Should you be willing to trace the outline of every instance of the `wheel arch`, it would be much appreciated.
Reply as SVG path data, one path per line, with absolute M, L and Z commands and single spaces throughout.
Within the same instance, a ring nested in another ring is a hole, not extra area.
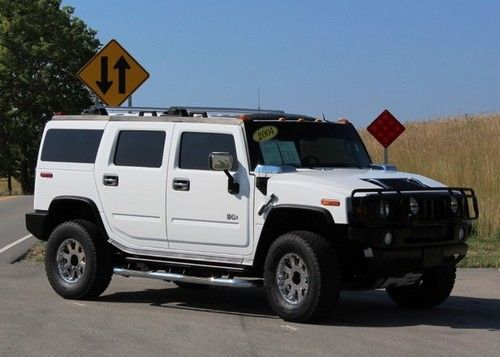
M 65 221 L 77 219 L 81 219 L 89 221 L 97 225 L 102 234 L 107 234 L 97 206 L 93 200 L 87 197 L 73 196 L 58 196 L 52 200 L 47 213 L 47 219 L 44 225 L 43 233 L 40 239 L 47 240 L 50 234 L 56 226 Z
M 267 217 L 260 235 L 253 264 L 254 269 L 261 274 L 267 252 L 273 241 L 283 234 L 293 231 L 302 230 L 313 232 L 325 237 L 331 233 L 335 223 L 331 213 L 325 208 L 313 206 L 294 204 L 281 204 L 273 207 Z

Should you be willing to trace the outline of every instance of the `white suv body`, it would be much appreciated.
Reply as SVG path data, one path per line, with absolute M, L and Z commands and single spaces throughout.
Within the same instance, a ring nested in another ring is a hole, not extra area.
M 220 276 L 228 273 L 265 279 L 264 263 L 277 238 L 291 232 L 310 231 L 346 243 L 329 243 L 335 248 L 342 271 L 341 286 L 378 287 L 391 283 L 396 287 L 413 284 L 422 277 L 426 267 L 454 265 L 465 255 L 467 247 L 464 242 L 470 231 L 471 220 L 477 217 L 477 204 L 472 189 L 451 188 L 423 176 L 391 170 L 382 170 L 370 164 L 366 150 L 351 124 L 327 123 L 309 118 L 272 113 L 262 120 L 261 112 L 239 117 L 155 116 L 112 116 L 102 115 L 56 116 L 45 127 L 36 169 L 34 213 L 27 215 L 27 228 L 40 239 L 49 240 L 58 225 L 70 220 L 83 219 L 97 226 L 106 243 L 121 258 L 112 262 L 117 274 L 125 261 L 142 261 L 141 270 L 156 271 L 159 264 L 166 271 L 173 267 L 195 268 L 191 282 L 217 270 Z M 353 143 L 345 142 L 346 152 L 339 156 L 360 155 L 367 158 L 364 167 L 322 166 L 318 153 L 307 157 L 303 152 L 311 143 L 307 140 L 300 144 L 300 158 L 292 141 L 280 138 L 281 132 L 294 131 L 300 124 L 310 132 L 315 126 L 324 126 L 325 130 L 347 130 Z M 419 220 L 417 216 L 396 223 L 387 219 L 401 209 L 401 202 L 420 203 L 426 210 L 431 193 L 439 193 L 440 201 L 453 203 L 455 193 L 459 197 L 461 214 L 436 227 L 443 230 L 435 237 L 426 231 L 432 217 L 415 229 L 404 225 Z M 429 234 L 435 263 L 420 263 L 404 272 L 396 269 L 359 281 L 360 269 L 343 266 L 357 260 L 376 260 L 391 251 L 416 260 L 409 250 L 419 249 L 419 262 L 425 261 L 428 244 L 418 235 Z M 286 286 L 282 304 L 298 304 L 285 298 L 294 290 L 298 301 L 302 292 L 306 297 L 312 266 L 296 271 L 295 280 Z M 60 259 L 53 270 L 63 275 L 63 283 L 68 284 L 78 277 L 77 258 Z M 210 168 L 209 155 L 222 152 L 234 159 L 232 167 L 224 173 Z M 285 312 L 271 302 L 278 314 L 289 320 L 305 321 L 317 316 L 317 312 L 289 313 L 290 307 L 282 307 Z M 55 257 L 79 249 L 70 241 L 60 239 Z M 357 213 L 369 215 L 375 210 L 375 222 L 357 222 Z M 380 242 L 388 234 L 395 237 L 395 247 Z M 228 188 L 231 176 L 239 187 L 234 193 Z M 300 241 L 310 242 L 307 234 L 297 233 Z M 301 254 L 286 256 L 282 259 L 301 259 Z M 80 208 L 73 210 L 70 202 L 78 202 Z M 125 276 L 141 275 L 131 269 Z M 81 207 L 82 202 L 89 205 L 89 213 Z M 165 280 L 177 281 L 174 276 L 164 276 Z M 276 266 L 290 270 L 286 262 Z M 265 222 L 274 213 L 273 224 Z M 147 261 L 156 263 L 154 268 L 147 265 Z M 417 200 L 407 195 L 417 193 Z M 415 244 L 404 244 L 414 238 Z M 349 253 L 357 256 L 352 262 Z

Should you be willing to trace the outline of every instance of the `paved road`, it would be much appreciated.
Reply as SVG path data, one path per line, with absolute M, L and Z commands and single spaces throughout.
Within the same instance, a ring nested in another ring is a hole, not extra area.
M 32 237 L 2 252 L 1 251 L 10 244 L 28 235 L 29 233 L 25 228 L 25 213 L 33 210 L 33 196 L 17 196 L 6 198 L 0 197 L 0 259 L 0 263 L 11 262 L 23 254 L 33 245 L 36 240 Z
M 128 354 L 137 355 L 270 356 L 307 356 L 368 355 L 497 356 L 500 349 L 500 272 L 496 270 L 459 270 L 456 290 L 446 304 L 434 310 L 420 311 L 403 310 L 394 305 L 382 291 L 343 294 L 338 310 L 327 323 L 320 325 L 304 325 L 285 322 L 271 314 L 262 289 L 243 290 L 229 289 L 189 290 L 177 288 L 172 284 L 150 280 L 115 276 L 111 285 L 101 298 L 95 301 L 74 301 L 64 300 L 53 293 L 45 279 L 42 266 L 32 266 L 22 263 L 0 265 L 0 355 L 95 355 Z

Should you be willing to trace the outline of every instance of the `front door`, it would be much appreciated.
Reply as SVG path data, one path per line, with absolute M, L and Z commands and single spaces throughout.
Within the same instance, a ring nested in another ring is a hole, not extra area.
M 225 125 L 211 124 L 202 130 L 191 130 L 189 124 L 175 123 L 172 150 L 176 152 L 174 159 L 170 161 L 167 182 L 167 225 L 169 247 L 180 252 L 205 252 L 217 255 L 234 255 L 241 256 L 251 251 L 250 240 L 250 185 L 248 179 L 248 168 L 242 128 L 236 125 Z M 239 194 L 228 193 L 228 179 L 225 173 L 209 170 L 209 155 L 213 152 L 229 152 L 234 158 L 231 173 L 240 185 Z

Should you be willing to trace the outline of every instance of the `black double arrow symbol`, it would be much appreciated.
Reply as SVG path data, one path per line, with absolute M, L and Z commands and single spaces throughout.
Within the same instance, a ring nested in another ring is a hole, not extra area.
M 119 94 L 126 94 L 126 71 L 131 69 L 130 65 L 122 55 L 117 61 L 113 67 L 113 69 L 118 69 L 118 90 Z M 108 80 L 108 56 L 101 56 L 101 80 L 96 82 L 96 84 L 104 95 L 105 95 L 113 84 L 113 81 Z

